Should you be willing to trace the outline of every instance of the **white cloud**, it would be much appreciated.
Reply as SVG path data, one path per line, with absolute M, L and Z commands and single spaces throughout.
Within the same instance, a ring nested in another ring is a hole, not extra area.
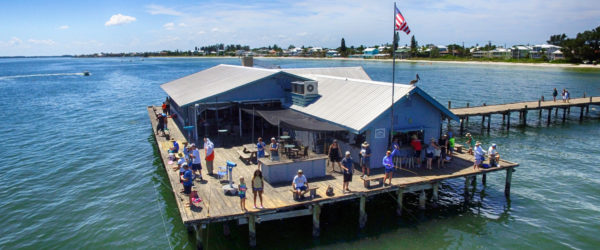
M 59 26 L 58 29 L 65 30 L 66 29 L 68 29 L 71 28 L 67 25 L 61 25 L 63 26 Z
M 173 30 L 174 28 L 174 23 L 172 22 L 168 22 L 170 23 L 166 23 L 163 25 L 163 29 L 164 28 L 168 30 Z
M 181 16 L 184 14 L 171 8 L 169 8 L 159 5 L 152 4 L 146 6 L 147 12 L 153 15 L 164 15 Z
M 48 39 L 47 40 L 43 40 L 29 39 L 28 42 L 37 45 L 47 45 L 49 46 L 54 45 L 57 43 L 52 40 Z
M 125 24 L 130 23 L 134 21 L 136 21 L 136 19 L 135 17 L 123 15 L 119 13 L 120 14 L 113 15 L 105 24 L 105 26 L 109 26 Z
M 188 26 L 184 23 L 179 23 L 178 26 L 183 27 L 185 27 Z
M 219 30 L 219 28 L 215 27 L 216 28 L 212 28 L 211 31 L 212 32 L 218 32 Z

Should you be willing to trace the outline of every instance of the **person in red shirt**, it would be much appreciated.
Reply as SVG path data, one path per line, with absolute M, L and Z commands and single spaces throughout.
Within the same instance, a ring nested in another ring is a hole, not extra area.
M 417 135 L 413 135 L 410 144 L 413 149 L 415 152 L 415 153 L 413 157 L 416 158 L 417 166 L 418 167 L 420 168 L 421 164 L 421 154 L 422 146 L 420 140 L 418 140 Z

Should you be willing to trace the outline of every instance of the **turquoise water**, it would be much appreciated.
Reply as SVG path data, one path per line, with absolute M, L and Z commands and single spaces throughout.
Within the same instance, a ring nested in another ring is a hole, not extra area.
M 239 59 L 105 58 L 100 59 L 36 58 L 30 59 L 0 59 L 0 101 L 4 120 L 0 130 L 0 240 L 1 249 L 74 248 L 194 248 L 194 238 L 183 226 L 163 168 L 157 154 L 145 107 L 161 103 L 165 95 L 158 85 L 221 63 L 239 64 Z M 367 203 L 368 216 L 367 229 L 358 230 L 358 206 L 354 201 L 323 208 L 321 238 L 311 238 L 312 221 L 309 217 L 262 223 L 257 226 L 258 245 L 262 248 L 571 248 L 589 249 L 599 246 L 600 184 L 600 130 L 599 107 L 590 110 L 591 119 L 578 122 L 579 110 L 573 109 L 568 123 L 554 122 L 548 127 L 537 119 L 537 112 L 530 112 L 528 126 L 511 128 L 510 133 L 500 129 L 501 117 L 493 117 L 491 134 L 481 131 L 479 119 L 472 119 L 467 129 L 486 145 L 495 142 L 504 158 L 520 163 L 521 167 L 514 174 L 510 201 L 503 196 L 504 173 L 490 175 L 485 190 L 478 181 L 478 190 L 469 204 L 464 204 L 462 197 L 464 182 L 460 180 L 442 183 L 439 206 L 423 211 L 418 211 L 416 197 L 407 196 L 404 216 L 396 217 L 393 196 L 381 195 Z M 552 88 L 568 88 L 574 97 L 600 94 L 600 72 L 517 66 L 462 65 L 435 63 L 398 63 L 397 82 L 409 82 L 418 72 L 422 80 L 419 85 L 444 105 L 451 99 L 454 106 L 498 103 L 537 99 L 541 95 L 550 96 Z M 362 66 L 374 80 L 391 81 L 391 63 L 366 61 L 263 59 L 259 63 L 295 67 Z M 231 236 L 224 237 L 220 223 L 209 227 L 206 247 L 220 249 L 247 248 L 247 227 L 231 225 Z M 80 74 L 84 69 L 93 73 L 88 78 Z

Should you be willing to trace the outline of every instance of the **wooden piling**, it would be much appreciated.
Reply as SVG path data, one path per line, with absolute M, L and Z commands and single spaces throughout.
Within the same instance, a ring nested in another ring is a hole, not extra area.
M 193 224 L 193 227 L 192 225 L 194 232 L 196 241 L 196 245 L 197 249 L 203 249 L 202 234 L 203 225 Z
M 403 196 L 404 190 L 405 189 L 401 188 L 397 191 L 397 207 L 396 212 L 399 217 L 402 213 L 403 205 Z
M 490 127 L 491 115 L 488 115 L 487 124 L 487 131 L 489 134 L 490 130 Z
M 318 204 L 314 204 L 313 207 L 313 237 L 319 237 L 320 235 L 320 220 L 321 206 Z
M 360 203 L 359 207 L 360 211 L 359 216 L 359 228 L 362 229 L 366 226 L 367 219 L 366 206 L 366 196 L 362 195 L 361 197 L 360 195 Z
M 249 214 L 248 217 L 249 238 L 249 243 L 250 247 L 255 247 L 256 245 L 256 228 L 255 226 L 256 216 L 252 214 Z
M 582 121 L 583 121 L 584 107 L 584 106 L 579 107 L 581 108 L 580 111 L 580 115 L 579 120 Z
M 556 107 L 555 112 L 555 117 L 558 117 L 558 109 L 560 108 Z
M 467 126 L 469 121 L 469 116 L 466 116 L 466 120 Z M 466 107 L 469 108 L 470 104 L 468 102 Z M 590 97 L 590 101 L 591 103 L 591 99 Z
M 566 115 L 567 109 L 565 108 L 563 108 L 563 113 L 562 122 L 564 123 L 566 119 Z
M 522 121 L 522 125 L 525 126 L 526 126 L 527 122 L 527 117 L 528 107 L 529 106 L 525 105 L 525 109 L 523 110 Z
M 552 111 L 552 108 L 549 108 L 548 110 L 547 125 L 549 126 L 551 121 L 551 117 L 552 113 L 551 115 Z
M 486 174 L 482 174 L 482 185 L 485 186 L 486 186 L 487 177 Z
M 426 207 L 426 194 L 424 189 L 422 189 L 419 196 L 419 209 L 424 210 Z
M 460 135 L 462 135 L 464 130 L 464 118 L 460 118 Z
M 511 178 L 512 178 L 513 168 L 507 168 L 506 170 L 506 174 L 505 191 L 505 196 L 508 197 L 510 196 Z
M 589 115 L 589 106 L 591 105 L 586 105 L 586 116 Z
M 432 198 L 433 202 L 437 202 L 439 199 L 438 193 L 439 187 L 439 182 L 435 182 L 434 184 L 433 182 L 432 193 Z
M 507 114 L 507 131 L 510 130 L 510 110 Z
M 470 177 L 468 176 L 466 176 L 465 179 L 464 192 L 465 202 L 468 202 L 469 200 L 469 185 Z
M 483 128 L 485 124 L 485 120 L 486 116 L 484 115 L 482 115 L 482 120 L 481 125 Z
M 568 106 L 567 109 L 567 114 L 571 115 L 570 114 L 570 112 L 571 106 Z

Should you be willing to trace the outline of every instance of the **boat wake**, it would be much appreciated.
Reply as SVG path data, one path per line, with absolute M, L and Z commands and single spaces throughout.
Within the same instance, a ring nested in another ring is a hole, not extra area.
M 0 80 L 7 80 L 21 78 L 38 77 L 57 76 L 72 76 L 76 75 L 80 76 L 84 76 L 84 73 L 52 73 L 50 74 L 36 74 L 24 75 L 4 76 L 0 76 Z

